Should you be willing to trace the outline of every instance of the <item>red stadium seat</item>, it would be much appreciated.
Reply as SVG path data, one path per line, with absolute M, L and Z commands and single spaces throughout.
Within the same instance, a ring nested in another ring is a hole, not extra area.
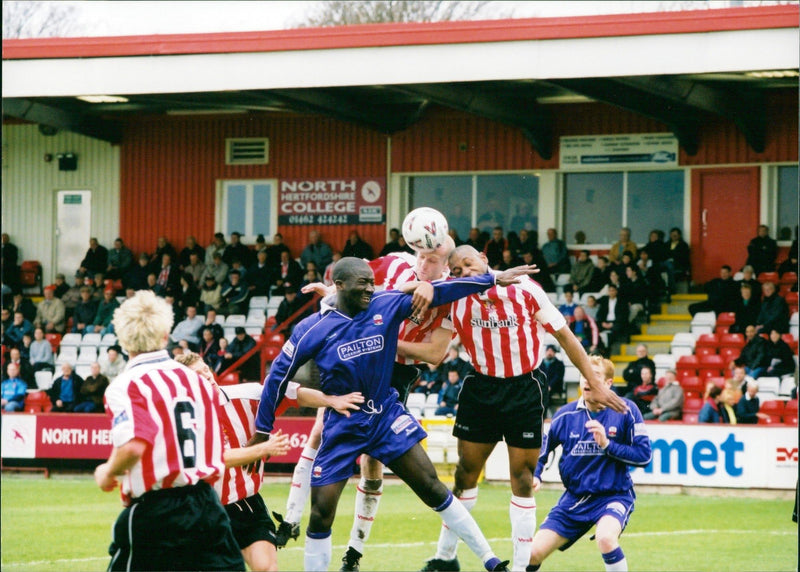
M 281 352 L 281 348 L 277 346 L 271 345 L 273 346 L 267 345 L 262 349 L 262 360 L 270 363 L 276 359 Z
M 701 334 L 698 338 L 696 342 L 695 348 L 695 352 L 697 352 L 697 348 L 702 347 L 710 347 L 716 349 L 719 345 L 719 339 L 717 334 Z
M 737 348 L 729 347 L 720 347 L 719 354 L 728 368 L 729 363 L 739 357 L 741 350 Z
M 42 391 L 34 391 L 26 395 L 24 406 L 24 411 L 27 413 L 31 413 L 50 412 L 52 409 L 52 404 L 50 399 L 46 392 Z
M 745 342 L 743 334 L 735 333 L 731 334 L 729 333 L 720 336 L 719 341 L 719 348 L 730 347 L 740 349 L 745 346 Z
M 783 416 L 783 421 L 785 424 L 796 425 L 798 424 L 798 402 L 797 398 L 786 402 L 784 409 Z
M 717 317 L 717 323 L 716 321 L 717 326 L 729 326 L 734 324 L 736 317 L 734 312 L 721 312 Z
M 684 400 L 683 411 L 683 419 L 686 420 L 687 413 L 698 413 L 702 408 L 704 404 L 704 399 L 701 397 L 688 397 Z
M 720 376 L 726 367 L 726 365 L 721 355 L 708 355 L 700 357 L 698 369 L 698 375 L 702 377 Z
M 789 306 L 794 306 L 798 305 L 798 292 L 788 292 L 784 297 L 785 300 Z
M 787 284 L 791 286 L 798 282 L 798 274 L 795 272 L 785 272 L 780 278 L 779 283 L 783 285 L 783 284 Z
M 666 378 L 662 377 L 657 380 L 657 386 L 660 391 L 666 384 Z
M 717 325 L 715 328 L 714 333 L 718 335 L 722 335 L 730 333 L 729 332 L 730 326 L 724 325 L 723 326 Z
M 38 289 L 38 294 L 43 296 L 42 264 L 37 260 L 27 260 L 22 262 L 20 269 L 20 284 L 22 288 L 35 287 Z
M 283 334 L 275 332 L 270 332 L 265 334 L 266 344 L 269 345 L 273 345 L 282 346 L 285 340 Z
M 699 346 L 695 348 L 695 355 L 700 358 L 710 355 L 717 355 L 717 351 L 716 347 L 706 346 Z
M 704 383 L 712 383 L 719 388 L 724 389 L 725 387 L 726 379 L 725 377 L 717 376 L 716 377 L 712 376 L 704 379 Z
M 239 373 L 238 371 L 234 371 L 225 374 L 217 379 L 219 385 L 234 385 L 240 383 Z
M 687 398 L 690 396 L 695 397 L 699 397 L 704 395 L 705 387 L 705 380 L 703 380 L 697 376 L 690 376 L 679 381 Z
M 760 272 L 757 278 L 758 282 L 763 283 L 768 281 L 777 284 L 779 283 L 779 276 L 777 272 Z
M 56 354 L 58 353 L 58 349 L 62 338 L 61 334 L 55 333 L 48 333 L 44 336 L 50 343 L 53 353 Z
M 780 418 L 784 415 L 785 406 L 785 402 L 780 400 L 770 400 L 764 402 L 760 405 L 759 412 L 762 413 Z
M 693 413 L 688 413 L 684 412 L 682 416 L 682 422 L 685 423 L 698 423 L 698 419 L 699 417 L 698 413 L 692 412 Z
M 781 423 L 781 418 L 773 415 L 769 415 L 766 417 L 758 417 L 758 425 L 770 425 L 777 424 Z
M 268 317 L 265 323 L 265 330 L 270 330 L 277 324 L 275 316 L 274 315 Z

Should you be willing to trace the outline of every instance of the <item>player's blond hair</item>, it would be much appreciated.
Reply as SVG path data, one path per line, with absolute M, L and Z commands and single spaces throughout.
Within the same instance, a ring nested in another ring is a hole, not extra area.
M 187 367 L 190 367 L 195 363 L 202 360 L 201 356 L 194 352 L 186 352 L 174 357 L 175 361 Z
M 150 290 L 140 290 L 133 297 L 126 299 L 114 313 L 113 322 L 115 330 L 119 343 L 126 352 L 136 354 L 163 349 L 174 322 L 172 307 L 163 299 L 157 296 Z
M 592 365 L 599 365 L 602 369 L 604 380 L 613 379 L 615 371 L 615 366 L 610 360 L 606 359 L 601 356 L 590 356 L 589 358 Z

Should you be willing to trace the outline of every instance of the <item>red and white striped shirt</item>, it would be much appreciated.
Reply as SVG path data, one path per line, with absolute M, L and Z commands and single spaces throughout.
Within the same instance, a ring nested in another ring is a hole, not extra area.
M 131 359 L 125 370 L 112 381 L 105 393 L 107 411 L 113 420 L 111 433 L 114 447 L 120 447 L 135 437 L 149 444 L 141 458 L 128 473 L 121 478 L 121 490 L 124 502 L 150 491 L 195 484 L 204 479 L 212 485 L 224 472 L 223 452 L 224 438 L 218 414 L 217 400 L 213 388 L 195 372 L 171 359 L 166 350 L 141 354 Z
M 532 371 L 538 367 L 544 356 L 544 331 L 551 333 L 567 325 L 564 316 L 557 310 L 539 284 L 527 277 L 522 277 L 520 283 L 506 287 L 495 286 L 481 294 L 474 294 L 451 303 L 451 314 L 453 323 L 474 368 L 484 375 L 500 378 L 510 378 Z
M 415 272 L 416 260 L 415 256 L 402 251 L 401 253 L 393 253 L 369 262 L 375 276 L 375 285 L 377 290 L 391 290 L 409 282 L 419 280 Z M 398 340 L 412 342 L 430 342 L 432 332 L 440 327 L 453 331 L 453 325 L 449 316 L 450 308 L 447 304 L 439 307 L 430 308 L 420 319 L 408 319 L 404 321 L 400 329 Z M 415 360 L 397 355 L 396 362 L 403 364 L 420 363 Z

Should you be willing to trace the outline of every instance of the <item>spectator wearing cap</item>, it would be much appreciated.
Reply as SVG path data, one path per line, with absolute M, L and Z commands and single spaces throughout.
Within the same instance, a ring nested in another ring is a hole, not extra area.
M 107 278 L 114 279 L 122 279 L 131 267 L 133 263 L 133 252 L 126 246 L 121 238 L 117 238 L 114 242 L 114 247 L 108 252 L 108 265 L 105 270 Z
M 114 311 L 119 307 L 119 303 L 116 299 L 113 287 L 109 285 L 103 290 L 103 298 L 98 305 L 96 314 L 93 323 L 87 327 L 85 333 L 99 333 L 103 335 L 110 333 L 114 333 L 113 320 Z
M 53 285 L 54 289 L 54 293 L 55 297 L 60 298 L 70 289 L 69 285 L 66 282 L 66 276 L 62 273 L 57 273 L 55 277 L 55 281 Z
M 107 350 L 106 355 L 99 359 L 99 363 L 101 368 L 101 372 L 110 380 L 112 380 L 124 370 L 127 364 L 121 348 L 122 347 L 117 344 L 110 346 Z
M 211 242 L 205 251 L 205 258 L 204 263 L 208 265 L 213 263 L 213 257 L 215 253 L 219 253 L 221 258 L 226 246 L 225 236 L 222 233 L 218 232 L 214 234 Z
M 296 287 L 292 286 L 288 286 L 283 291 L 284 298 L 279 305 L 276 315 L 276 325 L 273 330 L 288 320 L 292 315 L 303 307 L 304 303 L 298 296 Z M 293 319 L 288 325 L 288 331 L 291 332 L 296 324 L 306 316 L 304 314 L 300 314 Z
M 240 278 L 240 273 L 236 270 L 231 270 L 229 277 L 229 283 L 222 288 L 221 295 L 222 301 L 220 307 L 220 311 L 227 316 L 233 314 L 246 314 L 247 310 L 249 293 L 247 286 Z
M 254 338 L 247 334 L 244 327 L 239 326 L 235 328 L 235 335 L 228 345 L 223 356 L 223 360 L 220 371 L 223 371 L 255 347 L 256 345 Z M 249 360 L 241 367 L 242 377 L 246 379 L 258 379 L 261 377 L 257 372 L 257 362 L 253 368 L 253 360 Z
M 212 255 L 212 263 L 207 263 L 203 275 L 203 279 L 204 283 L 208 276 L 212 276 L 216 282 L 216 283 L 221 285 L 225 283 L 228 277 L 230 268 L 222 259 L 222 254 L 217 252 Z
M 44 298 L 38 305 L 36 315 L 34 319 L 34 325 L 43 328 L 45 333 L 56 333 L 63 334 L 65 330 L 66 318 L 66 309 L 63 301 L 55 297 L 56 288 L 53 286 L 47 286 L 44 290 Z
M 233 266 L 233 261 L 237 260 L 246 268 L 250 263 L 252 254 L 249 248 L 241 242 L 241 234 L 238 232 L 231 232 L 231 241 L 225 248 L 223 252 L 222 259 L 228 266 Z

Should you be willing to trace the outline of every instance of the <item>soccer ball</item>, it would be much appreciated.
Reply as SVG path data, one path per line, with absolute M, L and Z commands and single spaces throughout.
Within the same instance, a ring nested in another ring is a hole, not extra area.
M 448 224 L 446 218 L 437 210 L 427 207 L 421 207 L 411 211 L 406 217 L 402 226 L 402 233 L 405 241 L 412 249 L 418 252 L 430 252 L 442 245 L 448 235 Z

